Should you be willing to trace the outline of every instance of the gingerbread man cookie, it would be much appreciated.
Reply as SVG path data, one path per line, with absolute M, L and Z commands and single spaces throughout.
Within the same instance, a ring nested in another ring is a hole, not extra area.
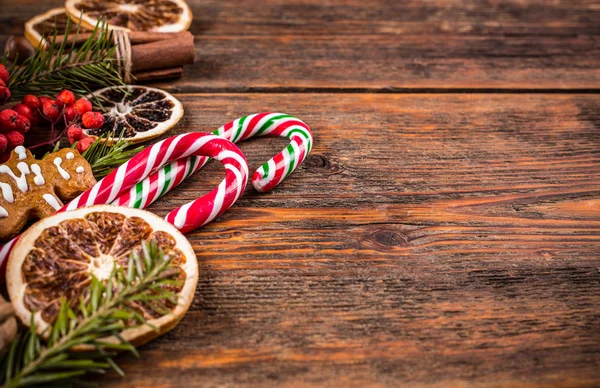
M 9 160 L 4 164 L 0 166 L 0 241 L 14 237 L 22 230 L 28 220 L 44 218 L 54 213 L 63 206 L 63 201 L 69 201 L 91 187 L 96 183 L 90 166 L 87 162 L 76 150 L 67 148 L 48 155 L 41 160 L 36 160 L 29 151 L 20 145 L 13 151 Z

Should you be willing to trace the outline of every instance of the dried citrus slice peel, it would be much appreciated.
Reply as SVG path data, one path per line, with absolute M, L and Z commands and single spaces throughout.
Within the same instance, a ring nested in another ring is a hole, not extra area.
M 109 134 L 109 142 L 116 142 L 121 135 L 131 143 L 136 143 L 148 140 L 161 135 L 177 124 L 183 115 L 183 107 L 180 101 L 168 93 L 159 89 L 142 86 L 129 85 L 125 87 L 109 87 L 98 90 L 88 97 L 101 105 L 104 111 L 104 125 L 98 129 L 83 129 L 86 134 L 92 136 L 98 136 Z
M 56 29 L 58 32 L 58 36 L 64 35 L 67 29 L 67 24 L 69 17 L 65 8 L 55 8 L 34 17 L 25 23 L 25 36 L 30 43 L 35 47 L 41 46 L 45 48 L 48 43 L 48 40 L 52 40 L 52 37 Z M 69 34 L 77 33 L 78 23 L 71 22 L 69 25 Z M 79 32 L 88 32 L 88 29 L 82 26 Z
M 93 28 L 99 20 L 105 18 L 110 28 L 131 31 L 176 32 L 186 31 L 190 26 L 192 19 L 192 12 L 184 0 L 66 0 L 66 8 L 71 18 L 75 21 L 80 21 L 83 26 Z
M 172 329 L 184 315 L 190 306 L 198 280 L 198 268 L 195 254 L 189 242 L 176 228 L 161 218 L 147 211 L 107 205 L 100 205 L 57 214 L 46 218 L 33 225 L 21 237 L 12 250 L 7 267 L 7 288 L 18 317 L 25 325 L 29 325 L 32 313 L 38 334 L 47 334 L 49 325 L 58 315 L 61 297 L 74 301 L 87 296 L 93 275 L 101 281 L 106 281 L 115 263 L 123 268 L 127 267 L 131 253 L 140 249 L 144 242 L 155 240 L 165 253 L 172 256 L 171 264 L 178 273 L 177 278 L 182 282 L 168 289 L 178 294 L 177 304 L 163 301 L 172 311 L 162 316 L 141 304 L 128 306 L 144 316 L 149 324 L 127 329 L 122 333 L 122 337 L 135 345 L 140 345 Z

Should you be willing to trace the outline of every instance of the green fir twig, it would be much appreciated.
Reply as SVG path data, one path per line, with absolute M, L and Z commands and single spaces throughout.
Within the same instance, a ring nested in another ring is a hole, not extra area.
M 165 289 L 165 285 L 179 284 L 174 278 L 176 271 L 169 271 L 172 257 L 164 254 L 154 241 L 142 245 L 142 255 L 135 253 L 130 256 L 127 268 L 115 266 L 107 281 L 100 281 L 93 276 L 88 297 L 79 299 L 79 304 L 63 300 L 56 321 L 46 332 L 47 340 L 37 334 L 33 318 L 29 329 L 21 334 L 12 344 L 10 349 L 4 356 L 0 373 L 0 382 L 3 388 L 34 386 L 64 386 L 78 382 L 78 378 L 89 373 L 102 374 L 111 369 L 124 376 L 114 359 L 116 352 L 127 351 L 139 356 L 134 346 L 122 338 L 119 333 L 126 328 L 147 324 L 145 319 L 135 310 L 130 307 L 130 303 L 141 304 L 150 311 L 156 312 L 168 310 L 167 306 L 160 300 L 177 301 L 177 295 Z M 74 352 L 70 350 L 77 346 L 86 346 L 92 350 Z M 112 342 L 106 341 L 107 336 L 118 340 Z
M 58 30 L 54 30 L 51 38 L 45 47 L 43 41 L 36 49 L 35 54 L 18 67 L 15 63 L 8 69 L 11 75 L 8 84 L 14 99 L 20 100 L 24 95 L 31 94 L 41 95 L 42 94 L 53 95 L 66 88 L 80 95 L 91 93 L 93 87 L 103 87 L 119 85 L 124 85 L 122 77 L 116 66 L 116 45 L 113 40 L 112 33 L 108 28 L 108 24 L 103 21 L 99 21 L 88 39 L 81 46 L 76 46 L 74 39 L 69 45 L 68 40 L 71 21 L 68 19 L 63 41 L 57 43 Z M 0 58 L 0 63 L 6 64 L 8 60 L 6 56 Z M 79 35 L 80 25 L 78 25 L 75 35 Z
M 121 136 L 116 143 L 109 145 L 109 134 L 104 134 L 85 151 L 82 155 L 90 165 L 93 173 L 96 179 L 102 178 L 143 150 L 143 145 L 132 149 L 127 149 L 132 145 L 128 141 Z M 73 144 L 74 149 L 77 143 Z

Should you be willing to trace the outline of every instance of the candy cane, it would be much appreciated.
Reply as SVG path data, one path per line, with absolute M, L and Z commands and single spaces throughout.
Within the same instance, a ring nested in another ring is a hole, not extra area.
M 144 150 L 101 180 L 91 188 L 61 208 L 58 212 L 66 211 L 88 206 L 111 203 L 127 192 L 134 186 L 165 165 L 172 162 L 184 160 L 190 160 L 195 157 L 202 158 L 208 157 L 216 159 L 223 163 L 226 171 L 226 176 L 216 189 L 205 195 L 172 211 L 166 216 L 166 220 L 184 233 L 191 231 L 209 222 L 231 207 L 240 196 L 245 188 L 248 178 L 248 167 L 245 158 L 237 146 L 224 138 L 215 135 L 202 133 L 189 133 L 166 139 Z M 0 266 L 4 272 L 6 261 L 12 248 L 17 241 L 19 237 L 15 237 L 0 249 Z
M 242 193 L 247 182 L 248 176 L 248 168 L 246 160 L 237 146 L 223 138 L 213 135 L 201 133 L 189 133 L 166 139 L 146 149 L 135 156 L 64 207 L 58 212 L 71 210 L 86 206 L 111 203 L 166 164 L 191 156 L 201 156 L 215 158 L 224 164 L 226 171 L 226 176 L 216 189 L 205 195 L 172 211 L 166 216 L 166 220 L 170 222 L 177 228 L 184 233 L 191 231 L 207 223 L 231 207 Z
M 290 144 L 281 152 L 264 164 L 253 174 L 252 183 L 257 191 L 264 192 L 271 190 L 279 184 L 303 162 L 312 149 L 313 139 L 310 129 L 304 122 L 287 114 L 277 113 L 259 113 L 237 119 L 217 129 L 213 134 L 223 137 L 235 143 L 257 136 L 275 135 L 290 138 Z M 166 166 L 161 170 L 136 185 L 127 193 L 116 200 L 113 204 L 128 207 L 145 208 L 161 197 L 165 193 L 178 185 L 190 175 L 205 165 L 211 159 L 202 157 L 179 160 Z

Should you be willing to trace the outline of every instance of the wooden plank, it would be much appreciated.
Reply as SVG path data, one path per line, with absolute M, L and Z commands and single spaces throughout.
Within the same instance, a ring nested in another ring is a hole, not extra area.
M 284 2 L 277 0 L 249 0 L 230 2 L 209 0 L 189 1 L 195 17 L 191 29 L 196 36 L 196 65 L 187 68 L 184 81 L 163 83 L 162 87 L 183 92 L 240 91 L 283 91 L 342 88 L 349 90 L 388 91 L 407 89 L 570 89 L 598 89 L 600 85 L 600 70 L 597 65 L 600 58 L 600 8 L 595 0 L 561 1 L 530 0 L 524 1 L 477 0 L 395 1 L 383 0 L 369 1 L 357 0 L 345 1 L 297 0 Z M 22 32 L 22 23 L 31 16 L 34 0 L 25 0 L 5 7 L 0 18 L 0 35 Z M 59 5 L 63 2 L 52 0 L 46 6 Z
M 188 236 L 196 250 L 201 269 L 199 286 L 191 309 L 176 329 L 142 349 L 142 358 L 120 357 L 128 377 L 107 376 L 101 380 L 109 386 L 360 386 L 564 386 L 595 386 L 600 384 L 600 270 L 600 97 L 593 95 L 453 95 L 236 94 L 230 95 L 180 95 L 187 113 L 173 133 L 212 129 L 243 114 L 275 109 L 297 115 L 313 127 L 316 143 L 309 160 L 271 194 L 256 194 L 249 189 L 231 210 L 214 222 Z M 223 177 L 221 167 L 214 163 L 152 207 L 159 215 L 208 191 Z M 282 139 L 259 139 L 240 144 L 254 169 L 286 144 Z
M 599 59 L 600 9 L 595 1 L 463 1 L 459 0 L 425 1 L 303 1 L 283 2 L 277 0 L 230 2 L 214 1 L 193 6 L 196 18 L 192 28 L 197 38 L 197 62 L 177 91 L 207 91 L 225 89 L 232 91 L 246 91 L 344 88 L 361 90 L 432 89 L 465 88 L 532 89 L 599 88 L 600 73 L 597 64 Z

